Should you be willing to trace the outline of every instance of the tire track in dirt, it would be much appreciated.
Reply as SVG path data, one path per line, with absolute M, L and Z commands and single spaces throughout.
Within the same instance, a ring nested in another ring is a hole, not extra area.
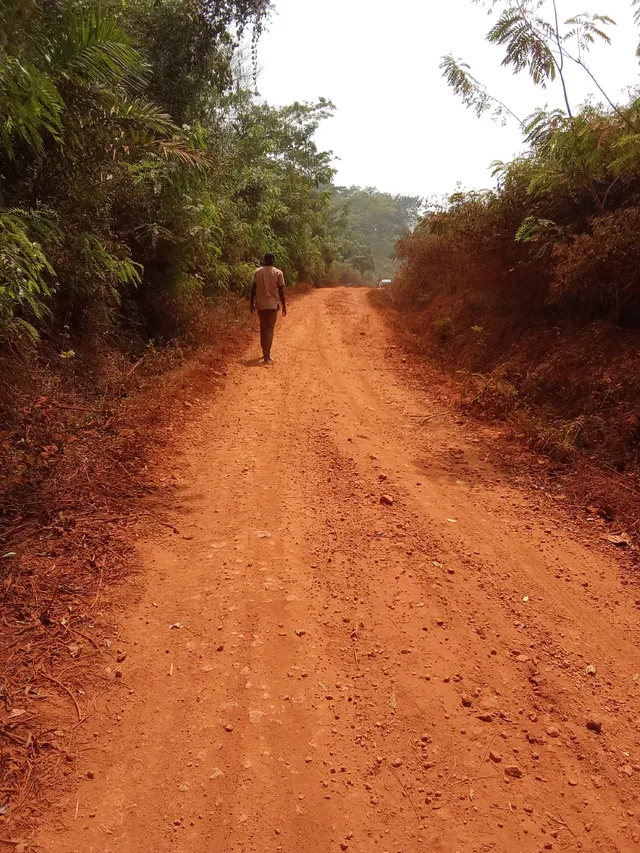
M 622 587 L 613 555 L 587 545 L 539 494 L 526 494 L 488 463 L 485 442 L 391 369 L 388 334 L 362 290 L 319 291 L 297 303 L 276 332 L 277 362 L 272 370 L 241 364 L 232 371 L 224 397 L 185 435 L 185 452 L 173 462 L 180 484 L 180 506 L 166 507 L 184 538 L 169 535 L 139 543 L 147 583 L 142 599 L 127 616 L 119 642 L 129 651 L 121 683 L 106 697 L 82 755 L 81 774 L 91 773 L 42 828 L 39 841 L 46 853 L 252 851 L 389 853 L 572 850 L 611 853 L 639 849 L 640 737 L 638 613 L 632 586 Z M 604 724 L 600 735 L 586 729 L 590 717 Z M 382 493 L 392 496 L 392 506 L 380 504 Z

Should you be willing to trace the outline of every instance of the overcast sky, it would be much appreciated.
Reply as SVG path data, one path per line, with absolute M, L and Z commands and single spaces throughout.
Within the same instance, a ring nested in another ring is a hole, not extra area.
M 260 94 L 275 106 L 324 96 L 336 103 L 336 115 L 318 130 L 317 143 L 336 155 L 337 183 L 375 186 L 385 191 L 428 196 L 452 192 L 459 181 L 466 189 L 491 186 L 489 164 L 496 159 L 509 159 L 521 149 L 521 136 L 515 123 L 502 128 L 487 116 L 479 119 L 462 105 L 440 76 L 440 57 L 448 52 L 469 62 L 473 73 L 520 115 L 527 115 L 537 106 L 560 103 L 556 85 L 545 91 L 532 86 L 525 75 L 515 76 L 501 67 L 502 49 L 485 44 L 484 37 L 493 19 L 469 0 L 275 0 L 276 10 L 259 45 Z M 593 49 L 590 64 L 603 86 L 615 99 L 625 87 L 638 83 L 639 67 L 635 52 L 640 35 L 632 20 L 631 0 L 558 0 L 563 19 L 588 10 L 612 16 L 619 25 L 612 30 L 613 46 Z M 594 89 L 585 74 L 570 73 L 570 89 L 575 103 L 582 100 Z

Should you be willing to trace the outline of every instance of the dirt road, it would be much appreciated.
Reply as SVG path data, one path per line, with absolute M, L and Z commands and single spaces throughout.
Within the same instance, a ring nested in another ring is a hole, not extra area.
M 127 655 L 119 678 L 88 725 L 88 745 L 80 751 L 79 790 L 65 796 L 38 839 L 45 853 L 331 853 L 442 853 L 640 850 L 640 614 L 634 602 L 640 593 L 624 575 L 614 547 L 594 544 L 570 524 L 541 492 L 527 493 L 489 464 L 485 437 L 479 435 L 401 377 L 388 357 L 388 334 L 364 290 L 318 290 L 298 302 L 276 329 L 275 366 L 233 365 L 224 390 L 184 436 L 184 455 L 167 462 L 167 475 L 178 479 L 179 497 L 165 515 L 180 530 L 140 544 L 146 584 L 140 601 L 124 618 L 119 645 Z

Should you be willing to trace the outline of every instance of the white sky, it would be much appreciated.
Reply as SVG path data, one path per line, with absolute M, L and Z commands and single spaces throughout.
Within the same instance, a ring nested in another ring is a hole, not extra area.
M 335 152 L 338 184 L 375 186 L 384 191 L 430 196 L 454 191 L 458 181 L 467 189 L 491 186 L 489 164 L 495 159 L 509 159 L 522 148 L 520 133 L 514 122 L 503 128 L 487 115 L 478 120 L 448 88 L 438 67 L 441 55 L 450 53 L 469 62 L 473 74 L 517 113 L 526 117 L 537 106 L 560 104 L 557 85 L 545 90 L 535 88 L 524 74 L 517 77 L 501 67 L 502 49 L 484 43 L 484 36 L 495 19 L 468 0 L 275 0 L 276 10 L 259 45 L 259 91 L 274 106 L 324 96 L 336 103 L 336 114 L 319 129 L 316 140 L 321 148 Z M 614 101 L 626 86 L 636 85 L 640 70 L 635 53 L 640 33 L 633 23 L 631 0 L 557 0 L 563 19 L 589 10 L 612 16 L 619 25 L 612 30 L 613 46 L 595 48 L 589 65 Z M 582 101 L 594 88 L 586 75 L 571 71 L 570 85 L 574 103 Z

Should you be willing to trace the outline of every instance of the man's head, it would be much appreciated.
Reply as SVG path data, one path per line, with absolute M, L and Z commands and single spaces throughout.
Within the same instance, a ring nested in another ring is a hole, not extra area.
M 267 266 L 274 266 L 275 264 L 275 255 L 272 253 L 267 253 L 264 257 L 264 265 Z

